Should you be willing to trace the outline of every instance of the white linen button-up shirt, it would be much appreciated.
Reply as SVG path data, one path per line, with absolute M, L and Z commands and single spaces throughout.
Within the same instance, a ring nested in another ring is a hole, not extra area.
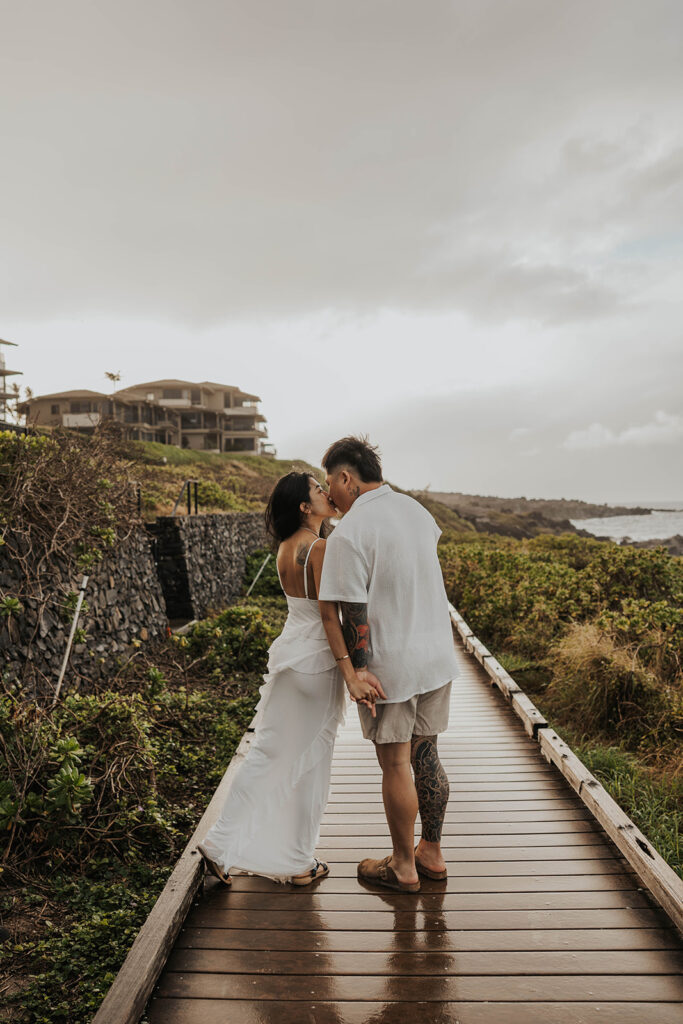
M 368 666 L 379 678 L 389 698 L 376 703 L 396 703 L 440 687 L 458 675 L 448 603 L 436 546 L 441 531 L 431 514 L 412 497 L 394 491 L 386 484 L 360 494 L 327 540 L 318 600 L 367 604 L 370 633 L 370 651 Z

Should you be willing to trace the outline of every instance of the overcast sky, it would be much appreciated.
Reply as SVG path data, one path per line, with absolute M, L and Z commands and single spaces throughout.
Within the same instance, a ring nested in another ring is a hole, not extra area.
M 278 454 L 317 461 L 328 442 L 345 432 L 366 432 L 381 446 L 387 478 L 405 487 L 615 501 L 683 500 L 683 46 L 683 6 L 679 0 L 203 0 L 0 0 L 0 336 L 20 343 L 7 357 L 37 394 L 78 387 L 106 390 L 105 370 L 121 371 L 123 385 L 164 377 L 229 382 L 260 395 Z

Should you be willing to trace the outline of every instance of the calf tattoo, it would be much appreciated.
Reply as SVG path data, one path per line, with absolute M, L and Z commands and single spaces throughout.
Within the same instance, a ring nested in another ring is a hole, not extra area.
M 367 667 L 369 652 L 369 640 L 370 632 L 367 613 L 367 603 L 356 603 L 340 602 L 342 617 L 342 629 L 348 652 L 353 666 L 358 669 Z
M 447 775 L 438 755 L 436 734 L 432 736 L 414 736 L 411 745 L 411 760 L 414 772 L 422 829 L 422 838 L 429 842 L 440 842 L 445 814 L 449 796 L 449 783 Z

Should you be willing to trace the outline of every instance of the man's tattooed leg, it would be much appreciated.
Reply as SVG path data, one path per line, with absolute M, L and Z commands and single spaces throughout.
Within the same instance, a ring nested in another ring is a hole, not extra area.
M 425 841 L 437 843 L 441 840 L 442 828 L 449 796 L 449 780 L 437 753 L 437 736 L 413 736 L 411 746 L 411 760 L 414 772 L 422 829 L 422 837 Z

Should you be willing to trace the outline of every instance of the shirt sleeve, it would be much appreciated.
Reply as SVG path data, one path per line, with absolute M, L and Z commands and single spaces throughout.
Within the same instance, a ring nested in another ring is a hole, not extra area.
M 353 544 L 345 538 L 337 535 L 336 531 L 327 539 L 318 598 L 327 601 L 341 601 L 353 603 L 367 603 L 368 599 L 369 573 L 363 557 Z

